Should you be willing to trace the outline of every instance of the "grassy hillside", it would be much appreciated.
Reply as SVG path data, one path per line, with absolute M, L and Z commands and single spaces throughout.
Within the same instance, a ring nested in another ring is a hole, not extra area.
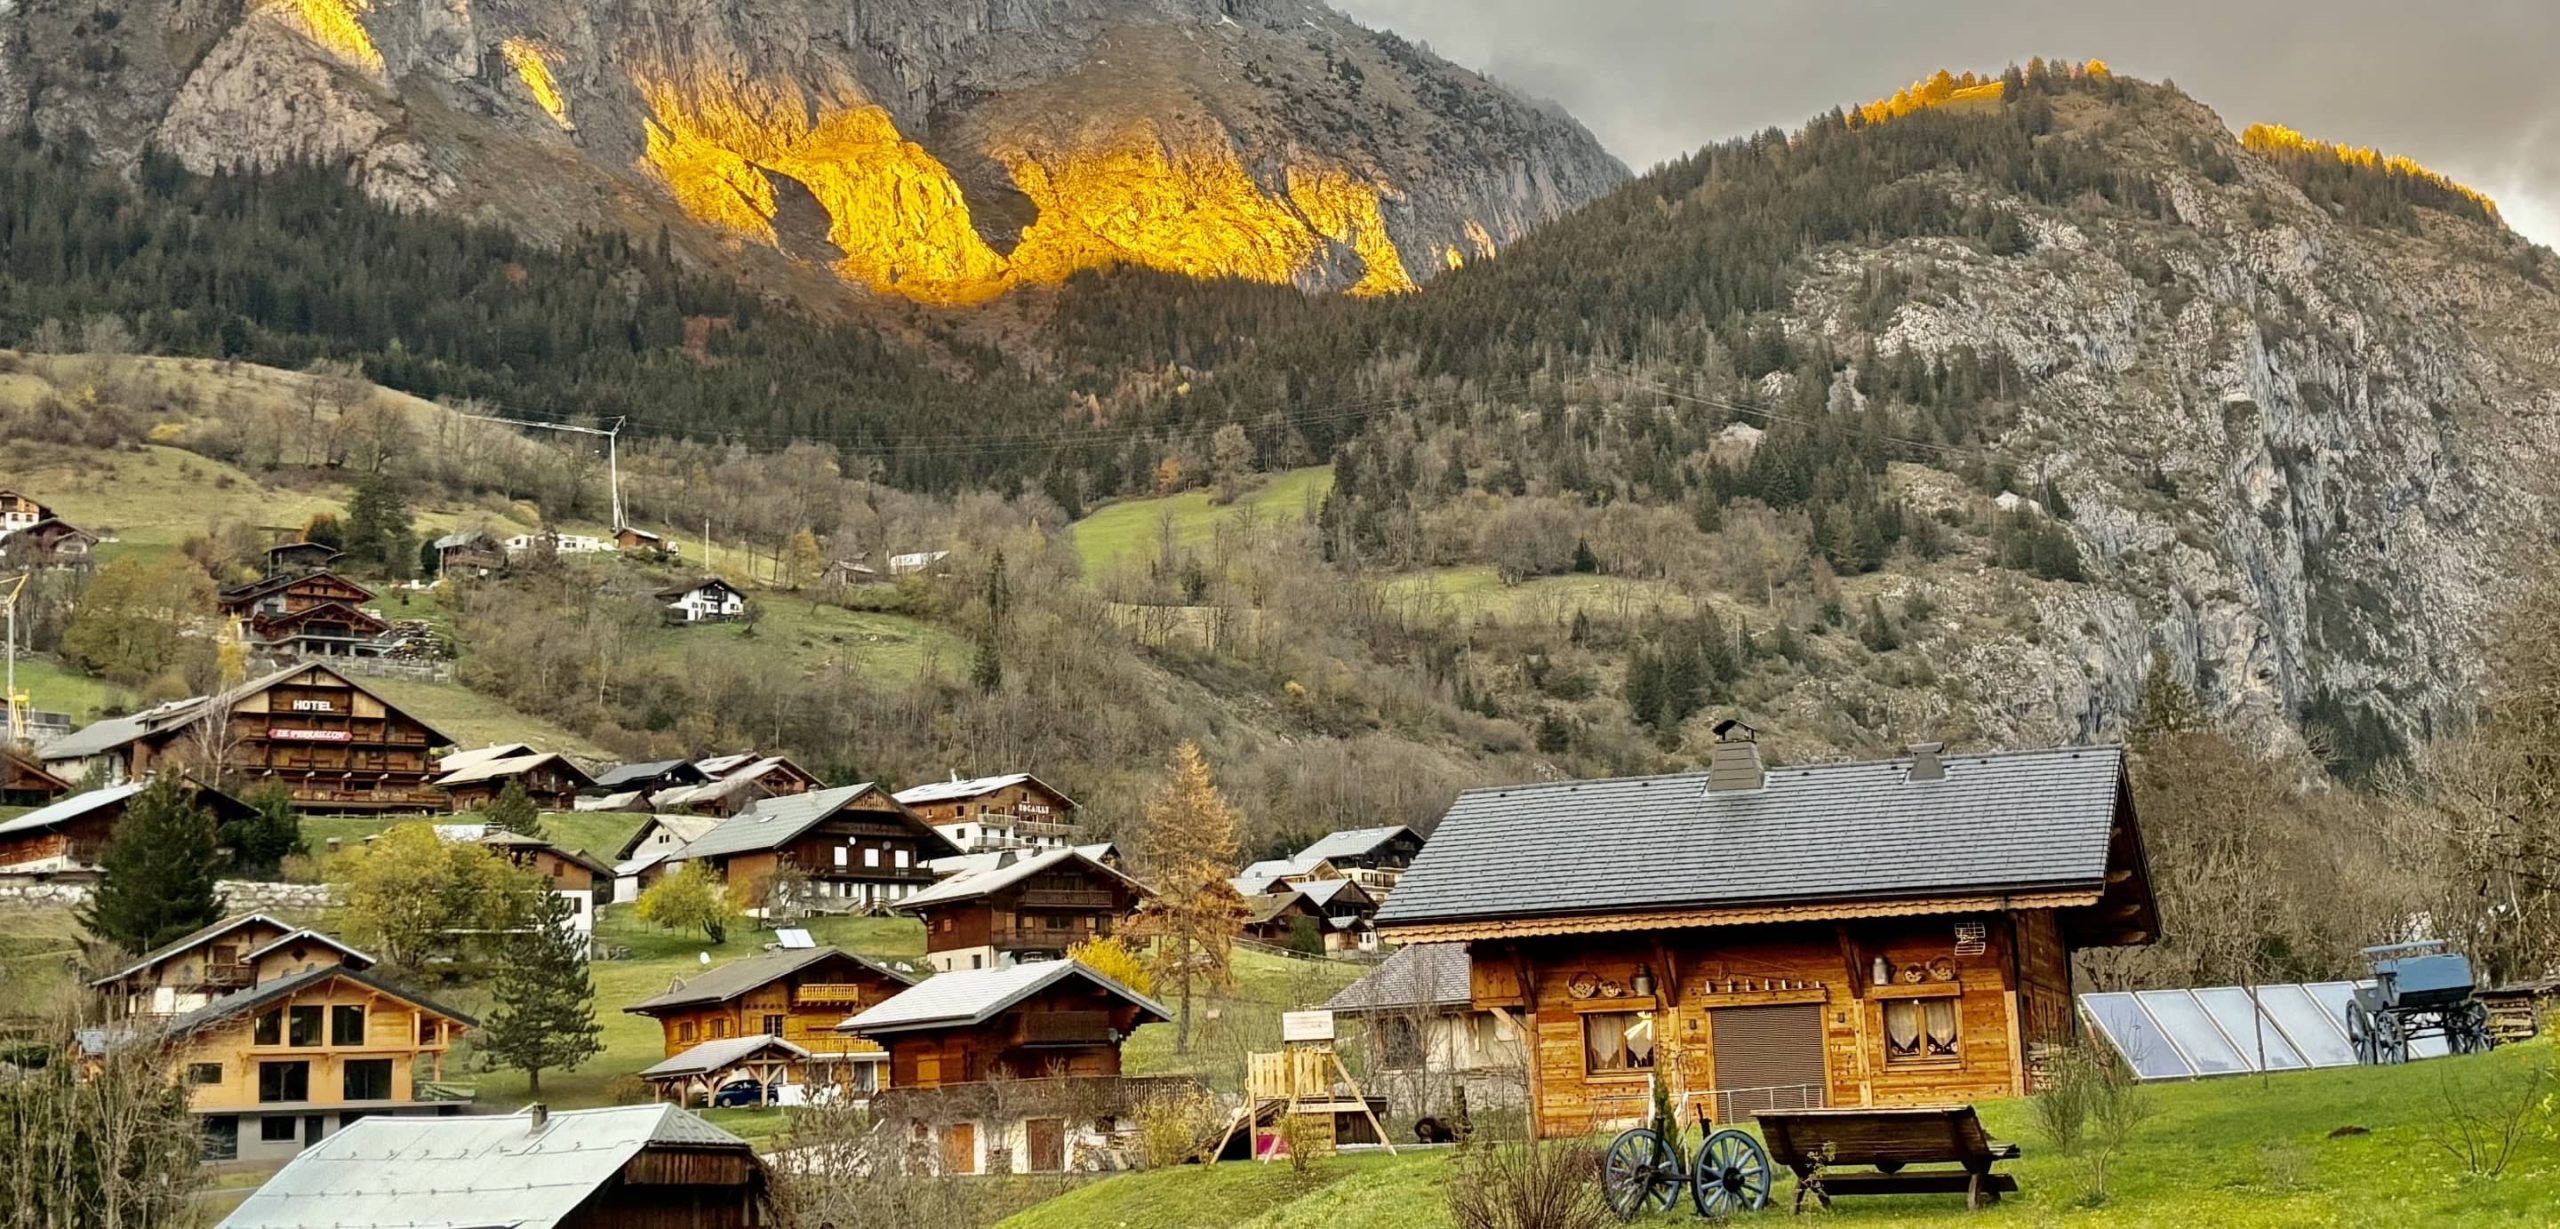
M 2544 1226 L 2560 1222 L 2560 1138 L 2531 1073 L 2554 1062 L 2547 1040 L 2479 1056 L 2379 1069 L 2336 1069 L 2161 1086 L 2149 1091 L 2157 1111 L 2114 1165 L 2107 1201 L 2090 1208 L 2082 1165 L 2041 1143 L 2024 1102 L 1987 1103 L 1981 1110 L 1994 1135 L 2020 1142 L 2025 1155 L 2003 1169 L 2018 1176 L 2022 1192 L 1988 1213 L 1967 1213 L 1960 1198 L 1918 1197 L 1841 1200 L 1824 1220 L 1865 1225 L 2167 1227 L 2232 1229 L 2318 1225 Z M 1003 1221 L 999 1229 L 1280 1229 L 1284 1226 L 1325 1226 L 1329 1229 L 1441 1229 L 1451 1224 L 1444 1201 L 1452 1153 L 1409 1150 L 1399 1157 L 1366 1156 L 1322 1162 L 1310 1186 L 1293 1185 L 1284 1166 L 1226 1165 L 1115 1176 Z M 2520 1096 L 2537 1099 L 2502 1178 L 2474 1177 L 2438 1140 L 2455 1126 L 2448 1105 L 2514 1104 Z M 1780 1206 L 1758 1219 L 1784 1224 L 1792 1180 L 1780 1182 Z M 1644 1223 L 1697 1224 L 1685 1201 L 1676 1212 Z
M 1096 575 L 1129 561 L 1145 558 L 1155 547 L 1169 517 L 1174 538 L 1181 545 L 1199 545 L 1212 539 L 1219 526 L 1248 515 L 1268 520 L 1307 520 L 1332 484 L 1331 466 L 1320 466 L 1275 473 L 1230 505 L 1215 505 L 1211 490 L 1194 490 L 1167 497 L 1126 501 L 1099 508 L 1073 526 L 1074 542 L 1089 575 Z

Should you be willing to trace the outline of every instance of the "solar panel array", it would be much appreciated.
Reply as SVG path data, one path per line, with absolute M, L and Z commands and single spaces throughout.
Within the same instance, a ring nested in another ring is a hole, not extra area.
M 2078 997 L 2084 1014 L 2143 1081 L 2353 1065 L 2358 1061 L 2347 1035 L 2346 1013 L 2356 988 L 2371 982 L 2333 982 L 2085 994 Z M 2438 1057 L 2448 1052 L 2443 1036 L 2425 1036 L 2410 1042 L 2411 1058 Z

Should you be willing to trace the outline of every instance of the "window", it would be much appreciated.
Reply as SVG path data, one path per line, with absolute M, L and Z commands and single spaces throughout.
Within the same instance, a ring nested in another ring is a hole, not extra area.
M 712 1021 L 712 1038 L 717 1039 L 724 1039 L 730 1035 L 731 1022 L 723 1018 Z
M 849 850 L 843 846 L 834 846 L 833 851 L 833 865 L 839 868 L 849 867 Z
M 343 1094 L 346 1100 L 389 1100 L 392 1096 L 392 1061 L 388 1059 L 359 1059 L 343 1062 Z
M 256 1017 L 253 1026 L 253 1045 L 282 1045 L 282 1009 L 272 1009 Z
M 690 1043 L 696 1040 L 696 1024 L 690 1020 L 679 1023 L 678 1030 L 678 1041 L 685 1043 Z
M 1591 1073 L 1604 1073 L 1649 1071 L 1653 1065 L 1653 1022 L 1649 1015 L 1639 1012 L 1588 1013 L 1582 1017 L 1586 1047 L 1586 1070 Z
M 292 1006 L 288 1010 L 288 1040 L 290 1045 L 296 1047 L 315 1047 L 321 1045 L 322 1029 L 322 1007 L 318 1005 Z
M 366 1030 L 366 1009 L 360 1005 L 338 1005 L 331 1008 L 331 1035 L 330 1044 L 338 1046 L 360 1046 L 365 1044 Z
M 258 1064 L 259 1098 L 260 1103 L 297 1102 L 309 1100 L 309 1063 L 304 1061 L 264 1062 Z
M 1959 999 L 1948 996 L 1917 999 L 1891 1000 L 1884 1004 L 1886 1058 L 1889 1064 L 1951 1062 L 1960 1060 Z
M 434 1018 L 421 1014 L 418 1020 L 418 1043 L 423 1046 L 432 1046 L 438 1043 L 438 1023 Z
M 911 864 L 911 852 L 903 847 L 894 851 L 894 858 L 895 866 L 899 868 L 908 868 Z
M 863 852 L 864 856 L 864 867 L 875 868 L 881 866 L 880 852 L 879 848 L 865 848 Z
M 191 1063 L 188 1067 L 188 1083 L 192 1085 L 212 1085 L 221 1083 L 223 1076 L 223 1065 L 214 1061 L 213 1063 Z
M 763 1033 L 774 1036 L 781 1036 L 785 1030 L 785 1016 L 781 1014 L 764 1014 L 763 1019 Z
M 273 1115 L 260 1118 L 259 1138 L 265 1142 L 292 1142 L 297 1138 L 295 1120 L 289 1115 Z

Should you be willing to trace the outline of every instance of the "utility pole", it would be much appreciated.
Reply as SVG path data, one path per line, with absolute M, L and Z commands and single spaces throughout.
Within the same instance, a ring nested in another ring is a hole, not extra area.
M 605 438 L 607 444 L 612 530 L 617 532 L 626 527 L 623 504 L 620 498 L 618 475 L 618 434 L 627 421 L 625 417 L 616 417 L 608 428 L 602 429 L 569 424 L 465 413 L 458 411 L 450 411 L 460 418 L 524 427 L 582 434 Z
M 25 701 L 18 691 L 15 681 L 15 664 L 18 643 L 17 622 L 18 599 L 31 573 L 20 575 L 10 587 L 5 605 L 6 621 L 5 681 L 0 681 L 0 699 L 5 699 L 8 708 L 7 745 L 13 747 L 25 745 Z

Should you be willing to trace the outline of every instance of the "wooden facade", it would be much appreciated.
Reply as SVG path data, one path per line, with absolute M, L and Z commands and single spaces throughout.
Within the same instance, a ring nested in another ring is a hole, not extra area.
M 203 1121 L 210 1155 L 221 1160 L 288 1156 L 363 1114 L 441 1112 L 463 1107 L 457 1099 L 432 1095 L 416 1076 L 422 1061 L 430 1083 L 443 1080 L 443 1058 L 454 1040 L 474 1026 L 472 1021 L 341 965 L 271 981 L 176 1019 L 171 1028 L 191 1110 Z
M 437 782 L 451 812 L 486 811 L 511 781 L 519 783 L 538 809 L 563 813 L 574 809 L 580 792 L 594 785 L 591 777 L 571 761 L 554 753 L 491 762 L 455 771 Z
M 678 856 L 690 861 L 702 847 L 723 848 L 735 843 L 724 839 L 735 828 L 772 826 L 784 830 L 776 839 L 711 855 L 707 858 L 731 885 L 767 883 L 785 865 L 805 875 L 822 908 L 840 901 L 855 907 L 887 907 L 935 881 L 928 861 L 959 852 L 950 842 L 882 790 L 845 788 L 777 799 L 764 805 L 781 808 L 815 807 L 825 811 L 822 817 L 803 825 L 767 825 L 759 808 L 739 813 Z
M 54 515 L 50 508 L 31 497 L 10 489 L 0 489 L 0 538 L 48 519 Z
M 143 956 L 128 967 L 89 983 L 94 990 L 121 1001 L 126 1012 L 137 1017 L 166 1017 L 197 1010 L 225 995 L 334 964 L 359 970 L 372 966 L 371 958 L 326 935 L 260 913 L 229 917 Z
M 67 796 L 35 811 L 0 823 L 0 869 L 27 872 L 88 872 L 96 869 L 98 859 L 133 796 L 141 790 L 139 782 Z M 222 792 L 188 782 L 194 802 L 212 812 L 218 824 L 227 824 L 254 815 L 252 808 Z
M 704 1042 L 760 1035 L 776 1036 L 804 1049 L 819 1063 L 878 1062 L 884 1051 L 876 1043 L 837 1031 L 840 1022 L 907 989 L 908 984 L 872 965 L 832 947 L 808 952 L 783 951 L 720 967 L 674 990 L 624 1009 L 656 1020 L 662 1027 L 664 1057 L 672 1058 Z M 826 1079 L 854 1078 L 851 1072 L 827 1072 Z
M 966 781 L 934 783 L 898 792 L 897 797 L 964 851 L 1066 848 L 1073 841 L 1075 801 L 1026 773 Z
M 977 1024 L 888 1034 L 880 1039 L 889 1052 L 891 1087 L 919 1089 L 1005 1078 L 1103 1077 L 1121 1075 L 1121 1041 L 1139 1024 L 1151 1018 L 1142 1007 L 1087 980 L 1070 978 L 1053 985 Z
M 0 730 L 0 806 L 37 807 L 69 793 L 72 785 L 49 773 L 31 757 L 6 743 L 6 730 Z M 6 709 L 5 699 L 0 699 L 0 712 Z
M 1010 866 L 946 881 L 900 912 L 914 912 L 926 924 L 926 962 L 940 972 L 992 967 L 1025 959 L 1063 959 L 1074 944 L 1111 936 L 1140 903 L 1144 892 L 1134 881 L 1068 850 L 1038 856 L 1036 868 L 1023 873 Z M 971 878 L 993 885 L 979 892 L 968 891 Z
M 225 616 L 235 621 L 246 641 L 263 651 L 278 655 L 305 656 L 375 655 L 383 651 L 387 623 L 363 611 L 362 605 L 375 599 L 375 592 L 326 570 L 280 573 L 222 592 L 218 605 Z
M 212 698 L 180 702 L 99 726 L 115 728 L 114 736 L 92 744 L 85 729 L 44 750 L 48 771 L 77 775 L 102 766 L 111 780 L 132 780 L 200 753 L 196 745 L 205 723 L 220 719 L 223 727 L 215 749 L 232 779 L 250 784 L 277 782 L 285 785 L 299 811 L 427 811 L 444 809 L 444 794 L 433 787 L 433 751 L 451 739 L 328 667 L 314 664 L 285 669 Z
M 48 518 L 0 537 L 0 560 L 14 567 L 37 567 L 71 569 L 85 569 L 94 562 L 93 551 L 100 541 L 98 537 L 57 518 Z
M 1953 759 L 1922 743 L 1909 761 L 1789 770 L 1781 788 L 1759 765 L 1756 748 L 1725 742 L 1706 774 L 1486 790 L 1461 798 L 1435 838 L 1457 852 L 1437 865 L 1427 850 L 1381 914 L 1391 940 L 1466 943 L 1471 1007 L 1492 1012 L 1525 1038 L 1532 1120 L 1539 1135 L 1572 1137 L 1619 1128 L 1649 1116 L 1654 1082 L 1724 1122 L 1761 1109 L 1948 1105 L 2029 1093 L 2031 1054 L 2072 1035 L 2071 960 L 2076 947 L 2149 943 L 2158 926 L 2119 748 L 2066 749 Z M 1596 822 L 1665 824 L 1660 831 L 1799 843 L 1777 880 L 1789 898 L 1754 897 L 1775 852 L 1690 863 L 1739 886 L 1721 901 L 1700 872 L 1649 877 L 1672 853 L 1618 861 L 1615 878 L 1551 889 L 1552 907 L 1503 900 L 1509 861 L 1578 847 Z M 1827 858 L 1841 887 L 1807 882 Z M 1522 827 L 1524 814 L 1552 813 L 1552 827 Z M 1979 830 L 1995 838 L 1968 848 Z

